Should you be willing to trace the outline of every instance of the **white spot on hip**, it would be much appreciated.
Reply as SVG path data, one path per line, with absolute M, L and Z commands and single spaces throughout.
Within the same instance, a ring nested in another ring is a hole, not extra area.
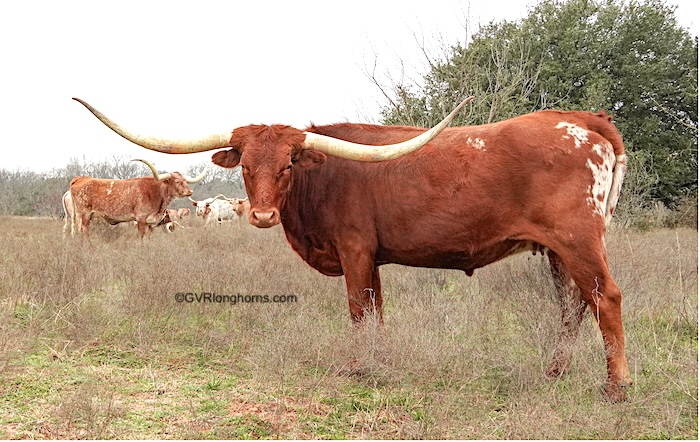
M 592 171 L 593 183 L 588 189 L 589 195 L 587 198 L 588 206 L 592 208 L 593 213 L 605 218 L 605 214 L 607 202 L 612 185 L 613 175 L 613 168 L 615 164 L 615 156 L 611 144 L 607 142 L 592 145 L 593 154 L 597 155 L 602 161 L 594 162 L 591 158 L 587 159 L 587 167 Z
M 580 149 L 582 145 L 588 143 L 588 131 L 581 127 L 571 123 L 561 122 L 556 125 L 555 129 L 560 129 L 565 128 L 568 134 L 563 136 L 564 139 L 572 138 L 574 139 L 575 147 L 576 149 Z

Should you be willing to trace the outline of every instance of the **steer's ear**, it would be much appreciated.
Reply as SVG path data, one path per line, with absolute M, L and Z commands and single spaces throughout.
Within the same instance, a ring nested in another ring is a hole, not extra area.
M 212 162 L 224 168 L 231 168 L 235 167 L 239 164 L 241 157 L 240 153 L 235 149 L 231 149 L 227 150 L 221 151 L 214 153 L 212 157 Z
M 303 149 L 297 154 L 292 157 L 292 163 L 296 166 L 303 169 L 312 169 L 321 165 L 326 161 L 326 155 L 319 151 L 311 149 Z

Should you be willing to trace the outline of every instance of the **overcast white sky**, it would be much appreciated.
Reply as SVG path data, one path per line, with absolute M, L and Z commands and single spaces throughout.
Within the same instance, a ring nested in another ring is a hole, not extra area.
M 442 43 L 465 42 L 467 21 L 473 29 L 494 19 L 516 20 L 525 16 L 535 0 L 427 0 L 278 1 L 81 1 L 43 1 L 21 0 L 0 3 L 0 142 L 3 146 L 0 168 L 43 171 L 65 166 L 71 158 L 99 161 L 116 155 L 149 159 L 162 171 L 185 170 L 188 165 L 208 161 L 212 152 L 188 156 L 174 156 L 147 151 L 115 135 L 71 97 L 81 97 L 124 127 L 157 136 L 198 136 L 251 124 L 287 124 L 302 128 L 312 122 L 320 124 L 342 121 L 377 122 L 379 106 L 386 103 L 375 85 L 364 74 L 376 66 L 377 76 L 388 84 L 387 72 L 398 80 L 401 59 L 410 78 L 426 70 L 416 37 L 435 53 Z M 678 6 L 679 23 L 698 36 L 698 0 L 666 0 Z

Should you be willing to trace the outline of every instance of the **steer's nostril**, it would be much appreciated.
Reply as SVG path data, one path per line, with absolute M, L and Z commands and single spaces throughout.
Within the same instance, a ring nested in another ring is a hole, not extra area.
M 274 216 L 274 212 L 270 211 L 268 212 L 261 212 L 255 211 L 253 214 L 255 218 L 256 219 L 260 221 L 271 221 Z

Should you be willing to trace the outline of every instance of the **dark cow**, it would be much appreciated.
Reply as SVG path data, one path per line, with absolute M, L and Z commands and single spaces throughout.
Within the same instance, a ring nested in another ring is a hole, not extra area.
M 143 238 L 147 225 L 150 229 L 160 223 L 166 215 L 166 208 L 175 198 L 191 196 L 192 192 L 188 184 L 197 182 L 204 178 L 207 168 L 197 178 L 186 178 L 178 172 L 173 172 L 159 175 L 154 166 L 144 160 L 135 160 L 144 162 L 151 170 L 154 176 L 121 180 L 113 179 L 100 179 L 84 176 L 75 177 L 71 182 L 70 188 L 74 209 L 74 222 L 89 241 L 89 226 L 91 218 L 98 216 L 113 225 L 124 222 L 136 221 L 139 234 Z
M 271 227 L 281 222 L 290 245 L 310 265 L 325 275 L 345 275 L 351 317 L 360 322 L 365 311 L 375 308 L 381 313 L 382 299 L 379 265 L 390 263 L 433 268 L 461 269 L 469 275 L 476 269 L 522 251 L 546 250 L 561 303 L 564 329 L 555 356 L 546 373 L 556 377 L 568 369 L 572 347 L 586 308 L 590 307 L 602 331 L 608 375 L 605 392 L 612 401 L 624 400 L 630 380 L 621 315 L 621 292 L 609 272 L 605 242 L 606 229 L 618 200 L 627 162 L 622 139 L 608 114 L 583 112 L 542 111 L 487 125 L 448 128 L 420 149 L 383 163 L 376 161 L 394 157 L 395 146 L 380 147 L 424 134 L 424 129 L 346 123 L 311 127 L 303 131 L 280 125 L 254 125 L 236 128 L 230 133 L 210 136 L 198 142 L 148 138 L 124 130 L 82 101 L 89 110 L 119 134 L 143 147 L 169 153 L 188 153 L 229 147 L 212 155 L 213 162 L 228 169 L 240 165 L 250 203 L 249 222 L 258 227 Z

